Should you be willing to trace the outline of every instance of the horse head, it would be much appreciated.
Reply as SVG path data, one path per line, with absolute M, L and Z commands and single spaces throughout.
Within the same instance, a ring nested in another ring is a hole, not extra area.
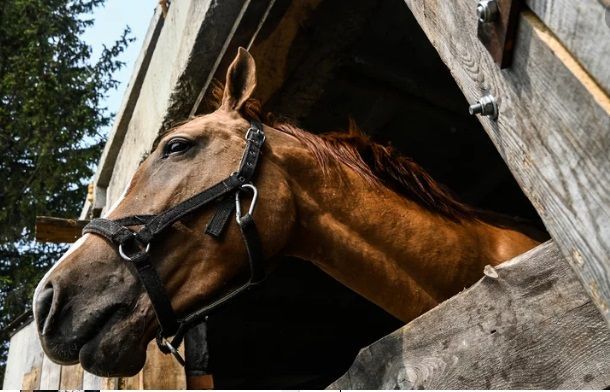
M 104 376 L 136 374 L 144 364 L 147 344 L 154 338 L 159 328 L 159 322 L 149 296 L 138 276 L 137 266 L 125 260 L 131 256 L 121 256 L 115 243 L 94 231 L 81 237 L 39 283 L 34 296 L 34 310 L 35 320 L 44 351 L 53 360 L 62 364 L 81 363 L 86 370 Z M 221 105 L 215 112 L 191 120 L 162 135 L 155 148 L 138 168 L 124 194 L 105 216 L 107 222 L 130 216 L 155 216 L 176 206 L 226 178 L 238 169 L 247 142 L 246 135 L 252 124 L 239 113 L 250 97 L 256 85 L 254 59 L 242 48 L 229 68 Z M 171 303 L 170 308 L 178 315 L 184 315 L 221 297 L 249 278 L 249 254 L 233 216 L 219 238 L 204 234 L 220 200 L 213 200 L 209 205 L 194 209 L 166 227 L 161 234 L 148 243 L 147 261 L 157 274 L 161 288 Z M 256 219 L 265 260 L 281 251 L 295 221 L 295 209 L 282 167 L 274 163 L 272 150 L 269 146 L 275 138 L 288 137 L 275 133 L 266 135 L 270 140 L 263 146 L 255 180 L 258 191 L 258 203 L 253 215 Z M 137 233 L 137 222 L 131 222 L 120 229 L 129 233 Z M 248 195 L 239 189 L 246 209 Z M 142 250 L 135 244 L 131 254 Z M 234 194 L 223 196 L 230 199 Z M 272 268 L 266 264 L 261 268 Z
M 485 214 L 460 202 L 409 158 L 397 156 L 392 149 L 375 143 L 355 129 L 347 133 L 313 135 L 284 122 L 262 127 L 250 97 L 256 84 L 254 59 L 242 48 L 229 68 L 221 102 L 216 112 L 196 118 L 164 134 L 133 177 L 125 193 L 104 218 L 92 220 L 84 234 L 41 281 L 34 296 L 34 315 L 44 350 L 51 359 L 66 364 L 80 362 L 87 371 L 106 376 L 135 374 L 144 365 L 146 344 L 154 338 L 164 352 L 175 350 L 184 330 L 194 320 L 258 279 L 260 272 L 272 269 L 274 256 L 284 254 L 308 260 L 339 281 L 406 323 L 478 280 L 485 265 L 496 265 L 537 245 L 545 236 L 512 219 Z M 246 199 L 246 193 L 258 188 L 258 198 Z

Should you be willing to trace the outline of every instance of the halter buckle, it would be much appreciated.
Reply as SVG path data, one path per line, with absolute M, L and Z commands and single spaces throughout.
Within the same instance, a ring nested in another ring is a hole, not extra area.
M 130 257 L 124 252 L 123 247 L 123 243 L 120 243 L 118 249 L 119 254 L 124 260 L 132 262 L 134 260 L 135 256 L 134 257 Z M 149 252 L 150 248 L 150 242 L 148 242 L 144 250 L 140 250 L 139 254 L 142 252 L 146 254 Z M 137 233 L 133 233 L 132 237 L 134 241 L 138 243 L 143 245 L 140 241 L 137 236 Z
M 240 194 L 241 190 L 247 188 L 251 190 L 253 194 L 251 202 L 248 211 L 247 215 L 252 215 L 254 211 L 257 202 L 258 194 L 257 188 L 252 184 L 244 184 L 235 192 L 236 216 L 236 220 L 238 224 L 242 224 L 241 223 L 243 217 L 241 207 L 240 198 Z
M 262 140 L 259 141 L 252 138 L 251 137 L 254 132 L 256 135 L 260 135 L 262 133 L 261 129 L 253 127 L 250 127 L 247 131 L 246 136 L 245 134 L 245 139 L 249 141 L 254 141 L 258 142 L 259 145 L 262 145 L 265 141 L 267 136 L 263 134 Z

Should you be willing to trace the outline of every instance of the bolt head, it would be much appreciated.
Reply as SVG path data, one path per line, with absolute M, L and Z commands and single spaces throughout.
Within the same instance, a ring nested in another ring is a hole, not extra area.
M 483 4 L 479 3 L 477 6 L 476 10 L 478 19 L 482 22 L 484 18 L 485 8 Z
M 493 22 L 497 18 L 498 14 L 498 8 L 496 0 L 480 0 L 477 6 L 477 15 L 480 23 L 486 23 Z
M 471 115 L 480 114 L 484 116 L 487 116 L 495 120 L 498 116 L 498 106 L 496 101 L 494 97 L 490 95 L 487 95 L 480 98 L 476 103 L 472 104 L 469 108 L 469 112 Z

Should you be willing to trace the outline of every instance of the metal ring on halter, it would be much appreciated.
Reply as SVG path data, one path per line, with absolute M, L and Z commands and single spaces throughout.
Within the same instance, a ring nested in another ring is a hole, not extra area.
M 250 140 L 250 136 L 252 132 L 260 133 L 261 131 L 261 130 L 254 128 L 250 127 L 247 131 L 245 138 L 246 140 Z M 263 140 L 262 138 L 261 145 L 266 139 L 266 135 L 263 135 Z
M 124 252 L 122 246 L 124 244 L 119 244 L 118 250 L 120 255 L 124 260 L 129 261 L 133 261 L 133 258 L 128 257 Z M 144 252 L 144 253 L 148 253 L 150 248 L 150 243 L 149 241 L 146 245 Z M 133 233 L 133 235 L 136 241 L 138 241 L 136 237 L 136 233 Z
M 171 353 L 182 366 L 185 366 L 185 361 L 181 354 L 179 352 L 166 338 L 162 337 L 161 338 L 157 337 L 157 343 L 168 349 Z
M 249 188 L 248 189 L 252 190 L 253 194 L 250 206 L 249 205 L 248 215 L 252 215 L 254 211 L 257 201 L 258 194 L 257 189 L 253 184 L 243 184 L 239 190 L 235 193 L 236 213 L 236 220 L 238 224 L 241 224 L 242 214 L 240 199 L 239 194 L 240 196 L 241 189 Z

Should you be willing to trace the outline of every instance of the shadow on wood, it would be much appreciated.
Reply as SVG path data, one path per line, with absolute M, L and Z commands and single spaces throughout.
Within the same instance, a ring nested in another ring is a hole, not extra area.
M 335 389 L 595 389 L 600 389 L 610 385 L 610 330 L 553 242 L 550 241 L 495 268 L 486 268 L 486 276 L 471 288 L 454 297 L 395 332 L 362 350 L 347 373 L 328 388 Z

